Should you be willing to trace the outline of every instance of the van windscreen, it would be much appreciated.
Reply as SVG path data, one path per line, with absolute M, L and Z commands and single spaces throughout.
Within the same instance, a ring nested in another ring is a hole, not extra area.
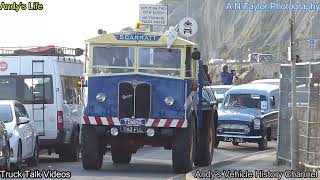
M 14 76 L 0 76 L 0 100 L 16 100 L 24 104 L 53 104 L 53 91 L 52 76 L 48 75 L 39 76 L 39 75 L 35 76 L 27 75 L 26 76 L 22 75 L 16 75 Z

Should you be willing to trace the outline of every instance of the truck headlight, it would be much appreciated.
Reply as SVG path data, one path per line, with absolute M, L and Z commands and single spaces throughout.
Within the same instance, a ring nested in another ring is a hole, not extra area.
M 217 131 L 220 133 L 222 133 L 223 129 L 222 125 L 220 125 L 219 127 L 218 125 Z
M 97 101 L 101 103 L 105 101 L 106 99 L 106 95 L 103 93 L 98 93 L 96 96 Z
M 258 118 L 254 119 L 253 123 L 254 125 L 254 129 L 260 129 L 260 123 L 261 125 L 260 120 L 261 119 L 256 119 Z
M 166 97 L 164 100 L 165 104 L 168 106 L 172 106 L 174 102 L 174 98 L 173 98 L 169 96 L 170 97 Z

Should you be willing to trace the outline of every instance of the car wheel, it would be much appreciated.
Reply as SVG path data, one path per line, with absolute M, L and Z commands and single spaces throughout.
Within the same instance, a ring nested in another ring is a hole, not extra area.
M 234 142 L 233 140 L 232 144 L 235 146 L 238 146 L 240 144 L 238 142 Z
M 2 170 L 9 171 L 10 169 L 10 146 L 8 141 L 6 141 L 6 146 L 4 146 L 2 150 L 3 156 L 5 159 L 4 164 L 0 166 L 0 170 Z
M 260 151 L 266 150 L 267 148 L 267 142 L 268 142 L 267 138 L 266 133 L 264 133 L 262 138 L 260 139 L 259 139 L 258 143 L 258 147 Z
M 19 171 L 21 170 L 22 160 L 22 146 L 20 142 L 19 143 L 17 153 L 17 162 L 15 163 L 11 163 L 11 170 L 14 171 Z
M 39 148 L 38 141 L 36 141 L 34 148 L 33 156 L 29 161 L 28 159 L 27 163 L 29 167 L 36 166 L 39 164 Z
M 220 140 L 219 142 L 218 138 L 217 137 L 214 143 L 214 148 L 218 148 Z

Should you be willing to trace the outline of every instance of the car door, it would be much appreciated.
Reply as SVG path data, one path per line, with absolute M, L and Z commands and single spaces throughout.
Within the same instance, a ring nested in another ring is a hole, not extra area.
M 27 145 L 27 147 L 25 147 L 27 152 L 26 156 L 31 156 L 33 152 L 33 149 L 35 141 L 35 128 L 33 127 L 33 123 L 31 119 L 30 118 L 30 122 L 26 124 L 25 125 L 25 133 Z M 25 117 L 29 118 L 28 114 L 25 108 L 22 104 L 17 104 L 17 108 L 18 107 L 20 112 L 23 117 Z
M 19 118 L 23 116 L 19 108 L 15 104 L 14 108 L 16 119 L 17 125 L 18 126 L 14 128 L 18 131 L 19 136 L 21 140 L 22 146 L 22 158 L 23 158 L 27 157 L 29 152 L 28 147 L 27 129 L 27 124 L 20 124 L 19 126 Z

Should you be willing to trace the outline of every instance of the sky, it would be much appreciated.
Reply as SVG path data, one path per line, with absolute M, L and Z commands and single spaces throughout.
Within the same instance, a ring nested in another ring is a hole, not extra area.
M 44 46 L 49 45 L 55 45 L 64 47 L 83 48 L 85 44 L 85 40 L 98 35 L 98 29 L 106 30 L 108 33 L 120 31 L 123 27 L 134 27 L 134 25 L 139 19 L 139 4 L 157 4 L 161 0 L 75 0 L 45 0 L 29 1 L 21 0 L 17 1 L 9 0 L 5 0 L 0 2 L 11 3 L 15 2 L 17 3 L 40 2 L 43 6 L 43 10 L 20 10 L 17 12 L 13 10 L 8 11 L 4 10 L 0 10 L 0 47 Z

